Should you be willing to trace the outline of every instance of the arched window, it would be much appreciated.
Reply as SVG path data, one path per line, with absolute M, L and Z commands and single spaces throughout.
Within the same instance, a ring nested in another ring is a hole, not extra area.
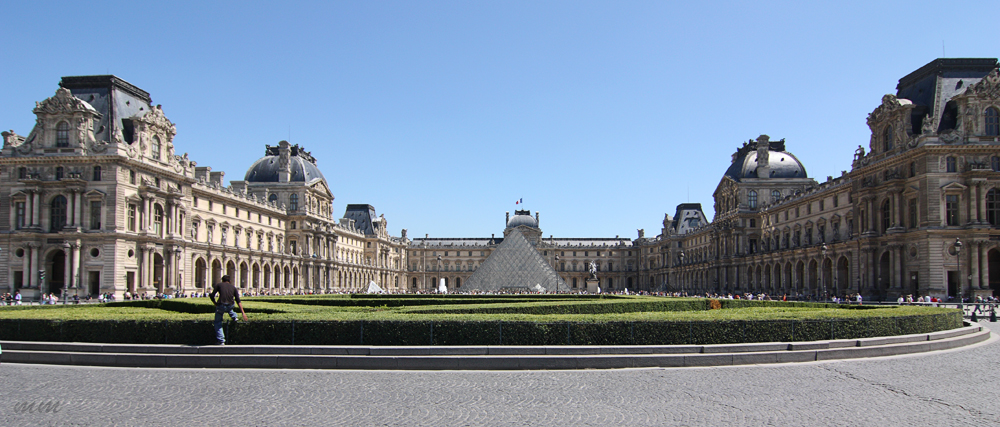
M 986 196 L 986 201 L 987 219 L 990 224 L 995 227 L 1000 227 L 1000 190 L 994 188 L 989 191 Z
M 751 189 L 748 193 L 748 205 L 750 209 L 756 209 L 757 207 L 757 201 L 758 195 L 756 191 Z
M 893 126 L 887 126 L 884 130 L 882 135 L 884 151 L 888 151 L 893 149 Z
M 164 214 L 163 209 L 158 203 L 154 207 L 154 234 L 157 236 L 162 237 L 163 223 Z
M 57 195 L 52 201 L 50 207 L 50 217 L 51 231 L 56 232 L 61 231 L 66 225 L 67 205 L 67 201 L 66 197 L 62 195 Z
M 62 121 L 57 124 L 56 133 L 56 147 L 69 147 L 69 132 L 70 128 L 69 123 L 65 121 Z
M 778 190 L 772 190 L 771 194 L 772 200 L 772 202 L 777 202 L 781 197 L 780 191 Z
M 882 205 L 882 231 L 885 232 L 891 227 L 891 209 L 890 200 L 885 200 Z
M 297 211 L 298 209 L 298 194 L 291 194 L 289 200 L 289 210 L 292 211 Z
M 273 194 L 273 193 L 268 196 L 268 201 L 272 203 L 273 203 L 277 202 L 278 198 L 277 194 Z
M 161 160 L 161 144 L 160 140 L 158 136 L 153 136 L 152 140 L 151 149 L 151 155 L 154 160 Z
M 994 107 L 988 107 L 984 113 L 985 135 L 990 136 L 1000 136 L 1000 110 Z

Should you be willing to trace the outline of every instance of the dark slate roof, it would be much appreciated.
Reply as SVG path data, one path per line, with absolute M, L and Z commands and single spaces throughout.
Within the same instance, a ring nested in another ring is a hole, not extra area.
M 267 155 L 256 161 L 247 171 L 244 180 L 248 182 L 279 182 L 279 155 Z M 304 158 L 297 156 L 290 156 L 289 160 L 290 182 L 310 182 L 315 179 L 326 179 L 316 165 Z
M 675 214 L 673 227 L 676 234 L 685 234 L 693 230 L 709 224 L 704 214 L 700 203 L 685 203 L 678 205 Z
M 803 164 L 793 155 L 785 151 L 777 151 L 769 150 L 768 162 L 771 173 L 768 178 L 807 178 L 807 174 Z M 745 178 L 766 178 L 757 176 L 757 151 L 750 151 L 736 158 L 727 171 L 725 175 L 738 182 Z
M 924 117 L 928 114 L 938 119 L 939 132 L 955 127 L 954 119 L 945 118 L 946 105 L 953 97 L 962 93 L 969 87 L 977 83 L 999 65 L 996 58 L 938 58 L 931 62 L 901 78 L 898 83 L 896 97 L 900 99 L 906 99 L 912 102 L 914 106 L 911 114 L 912 132 L 919 134 Z
M 938 58 L 912 72 L 900 79 L 897 85 L 897 98 L 908 99 L 917 105 L 929 106 L 934 104 L 936 77 L 940 76 L 947 79 L 981 79 L 999 65 L 996 58 Z M 970 81 L 966 81 L 963 86 L 968 86 Z
M 540 254 L 536 248 L 532 246 L 518 229 L 512 229 L 503 241 L 461 287 L 460 291 L 475 291 L 494 292 L 504 290 L 536 290 L 536 285 L 541 287 L 543 292 L 554 292 L 558 287 L 566 290 L 565 283 Z
M 114 134 L 118 131 L 122 131 L 126 142 L 131 143 L 132 134 L 129 119 L 141 117 L 152 109 L 151 99 L 149 93 L 114 75 L 97 75 L 95 76 L 72 76 L 62 77 L 59 85 L 64 88 L 69 89 L 75 97 L 86 102 L 95 108 L 101 115 L 98 123 L 94 126 L 95 136 L 99 141 L 111 141 Z M 128 125 L 122 122 L 125 118 Z
M 376 235 L 373 223 L 378 217 L 377 217 L 373 206 L 366 204 L 348 204 L 346 210 L 344 217 L 355 221 L 355 228 L 361 231 L 366 235 Z

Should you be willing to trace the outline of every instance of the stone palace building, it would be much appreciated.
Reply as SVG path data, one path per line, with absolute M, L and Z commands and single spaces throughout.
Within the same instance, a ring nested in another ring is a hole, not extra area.
M 506 216 L 502 237 L 414 238 L 390 236 L 385 218 L 368 205 L 348 205 L 342 218 L 333 220 L 333 194 L 311 154 L 284 141 L 265 148 L 264 156 L 249 168 L 243 180 L 224 184 L 223 175 L 173 152 L 174 127 L 146 92 L 114 76 L 64 77 L 56 94 L 36 105 L 37 124 L 27 136 L 5 131 L 0 163 L 0 244 L 0 288 L 19 289 L 29 297 L 69 289 L 78 293 L 200 291 L 226 273 L 243 289 L 285 292 L 364 291 L 372 281 L 389 292 L 434 291 L 443 283 L 452 291 L 474 290 L 468 282 L 515 230 L 519 243 L 504 250 L 515 255 L 529 245 L 538 253 L 523 262 L 543 263 L 558 291 L 584 291 L 592 263 L 602 291 L 763 292 L 773 295 L 814 296 L 860 293 L 870 298 L 894 298 L 901 294 L 948 296 L 1000 293 L 1000 80 L 997 59 L 937 59 L 900 79 L 895 94 L 885 95 L 868 117 L 871 139 L 858 147 L 849 171 L 817 183 L 783 141 L 763 135 L 739 145 L 713 194 L 715 217 L 709 222 L 698 203 L 679 204 L 673 216 L 666 215 L 658 236 L 573 238 L 543 236 L 539 214 L 522 209 Z
M 372 281 L 389 286 L 399 286 L 405 278 L 406 239 L 389 236 L 386 220 L 369 205 L 348 205 L 343 217 L 335 221 L 331 203 L 334 197 L 314 158 L 299 146 L 282 141 L 265 149 L 264 156 L 250 167 L 243 180 L 224 185 L 224 172 L 216 172 L 174 152 L 175 128 L 147 92 L 114 76 L 64 77 L 55 95 L 35 105 L 36 125 L 27 136 L 5 131 L 0 161 L 0 229 L 3 233 L 0 273 L 5 288 L 20 290 L 27 298 L 68 289 L 81 294 L 137 292 L 201 292 L 228 273 L 241 288 L 277 292 L 361 291 Z

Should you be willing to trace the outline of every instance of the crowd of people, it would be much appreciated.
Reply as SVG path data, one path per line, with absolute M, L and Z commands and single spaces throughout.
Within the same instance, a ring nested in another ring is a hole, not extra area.
M 19 290 L 14 292 L 16 294 L 4 293 L 0 299 L 0 304 L 9 306 L 14 305 L 22 305 L 22 297 Z

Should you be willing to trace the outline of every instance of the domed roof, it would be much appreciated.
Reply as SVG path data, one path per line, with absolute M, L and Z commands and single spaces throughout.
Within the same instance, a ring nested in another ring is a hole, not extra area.
M 538 228 L 538 222 L 535 218 L 530 215 L 530 211 L 525 210 L 521 211 L 515 211 L 515 215 L 511 217 L 507 222 L 506 228 L 512 228 L 524 225 L 529 227 Z
M 279 182 L 280 149 L 289 149 L 289 163 L 288 168 L 290 173 L 289 182 L 309 182 L 315 179 L 325 179 L 309 153 L 302 150 L 296 145 L 289 147 L 283 140 L 281 148 L 268 146 L 266 151 L 266 155 L 255 162 L 247 171 L 244 180 L 248 182 Z
M 768 155 L 769 176 L 765 177 L 757 177 L 757 170 L 758 165 L 757 158 L 757 151 L 752 151 L 748 152 L 743 156 L 737 157 L 730 166 L 725 175 L 737 181 L 740 181 L 745 178 L 808 178 L 803 164 L 793 154 L 783 151 L 779 151 L 769 150 Z

